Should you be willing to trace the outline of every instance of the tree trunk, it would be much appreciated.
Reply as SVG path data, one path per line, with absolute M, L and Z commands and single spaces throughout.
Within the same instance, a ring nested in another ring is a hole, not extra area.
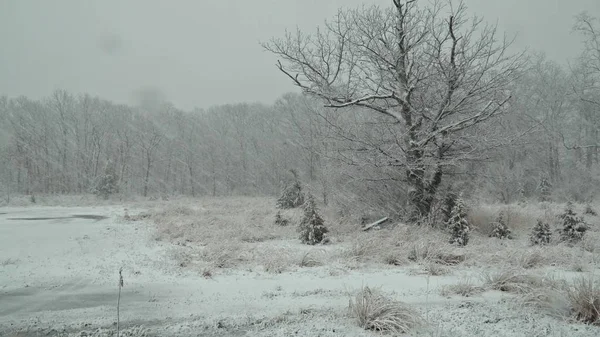
M 190 184 L 192 197 L 195 197 L 194 177 L 193 172 L 193 168 L 191 164 L 188 164 L 189 172 L 189 182 Z
M 148 186 L 149 180 L 149 176 L 151 165 L 151 158 L 149 153 L 147 153 L 147 162 L 145 176 L 144 187 L 143 196 L 146 197 L 147 197 Z

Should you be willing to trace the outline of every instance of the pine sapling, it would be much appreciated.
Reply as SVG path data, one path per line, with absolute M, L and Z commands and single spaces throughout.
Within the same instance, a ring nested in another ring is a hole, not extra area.
M 455 193 L 449 192 L 444 198 L 441 209 L 443 216 L 443 222 L 446 223 L 448 222 L 451 216 L 452 210 L 454 207 L 456 203 L 456 201 L 458 197 Z
M 97 181 L 92 192 L 106 200 L 110 197 L 109 196 L 118 192 L 118 178 L 114 164 L 109 161 L 106 166 L 103 174 Z
M 563 226 L 560 233 L 561 240 L 571 242 L 575 242 L 580 241 L 583 237 L 588 228 L 587 224 L 584 222 L 583 218 L 577 216 L 577 215 L 573 210 L 573 204 L 569 202 L 566 207 L 564 213 L 559 215 L 559 218 L 563 221 Z
M 525 187 L 523 186 L 521 186 L 518 191 L 519 197 L 519 199 L 518 204 L 523 207 L 524 206 L 527 204 L 527 198 L 525 192 Z
M 550 243 L 552 235 L 549 224 L 538 219 L 536 224 L 533 228 L 532 232 L 530 236 L 530 243 L 533 245 L 546 245 Z
M 547 177 L 543 176 L 541 179 L 539 187 L 540 193 L 540 201 L 542 202 L 546 202 L 550 201 L 552 185 Z
M 506 224 L 505 216 L 504 212 L 501 211 L 498 216 L 496 220 L 493 224 L 493 230 L 491 234 L 488 236 L 502 239 L 512 239 L 512 233 L 511 231 Z
M 461 198 L 458 198 L 453 208 L 452 209 L 450 218 L 447 223 L 447 226 L 450 231 L 451 235 L 450 244 L 456 244 L 460 246 L 466 246 L 469 240 L 469 236 L 470 228 L 467 218 L 466 206 Z
M 294 180 L 293 184 L 285 187 L 282 194 L 278 199 L 276 203 L 276 208 L 286 209 L 297 208 L 304 204 L 304 195 L 302 191 L 302 186 L 299 180 L 296 171 L 292 170 L 295 179 Z
M 313 196 L 309 194 L 304 204 L 304 214 L 299 226 L 300 238 L 301 242 L 306 244 L 313 245 L 323 242 L 326 237 L 325 236 L 328 231 L 324 224 L 324 221 L 318 213 L 315 201 Z

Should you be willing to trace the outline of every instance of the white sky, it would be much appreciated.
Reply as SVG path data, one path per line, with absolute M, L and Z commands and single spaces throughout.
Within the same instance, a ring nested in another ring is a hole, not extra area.
M 355 6 L 374 3 L 391 6 L 391 0 L 112 0 L 0 0 L 0 95 L 16 96 L 21 95 L 37 98 L 49 95 L 54 89 L 63 88 L 75 93 L 85 92 L 123 103 L 133 103 L 136 91 L 153 86 L 179 108 L 207 107 L 211 105 L 245 101 L 271 102 L 283 93 L 295 89 L 274 66 L 276 59 L 259 46 L 259 42 L 283 34 L 285 28 L 301 27 L 311 29 L 333 15 L 340 6 Z M 574 16 L 584 10 L 600 18 L 600 0 L 465 0 L 471 11 L 484 16 L 488 22 L 498 20 L 501 27 L 509 32 L 519 32 L 518 46 L 546 52 L 551 59 L 563 62 L 579 53 L 579 39 L 571 33 Z

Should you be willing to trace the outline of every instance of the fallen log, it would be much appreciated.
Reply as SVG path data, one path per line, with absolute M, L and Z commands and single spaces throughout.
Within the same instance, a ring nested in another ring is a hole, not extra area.
M 361 229 L 364 231 L 367 231 L 371 229 L 376 226 L 381 224 L 390 219 L 387 217 L 385 217 L 383 218 L 365 226 Z

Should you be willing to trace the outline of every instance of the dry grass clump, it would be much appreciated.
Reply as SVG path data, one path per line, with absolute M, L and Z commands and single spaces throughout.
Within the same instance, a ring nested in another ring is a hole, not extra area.
M 200 254 L 200 258 L 204 261 L 208 262 L 217 268 L 231 268 L 239 265 L 249 260 L 249 252 L 245 249 L 243 245 L 237 242 L 229 241 L 231 242 L 221 242 L 208 245 L 204 247 Z
M 322 266 L 324 263 L 324 256 L 325 252 L 322 248 L 318 250 L 310 250 L 303 254 L 302 255 L 298 264 L 301 267 L 313 267 Z
M 431 262 L 446 265 L 456 265 L 465 261 L 465 255 L 453 253 L 455 248 L 449 245 L 445 242 L 439 242 L 420 240 L 409 245 L 407 258 L 411 261 L 416 262 Z
M 515 268 L 510 268 L 502 270 L 484 273 L 482 276 L 486 288 L 499 291 L 512 293 L 523 294 L 531 293 L 536 289 L 542 288 L 548 283 L 542 277 L 527 273 L 521 269 Z
M 552 260 L 552 256 L 548 252 L 549 250 L 535 247 L 537 248 L 531 248 L 524 251 L 516 250 L 508 253 L 507 258 L 508 262 L 517 267 L 520 267 L 524 269 L 530 269 L 547 265 L 557 262 Z
M 584 276 L 569 283 L 565 281 L 548 280 L 541 286 L 532 289 L 523 295 L 522 302 L 526 305 L 533 306 L 546 312 L 556 317 L 593 325 L 600 325 L 600 280 L 588 276 Z
M 420 268 L 410 270 L 409 273 L 411 275 L 422 275 L 439 276 L 446 275 L 451 273 L 451 269 L 447 268 L 446 266 L 435 263 L 436 262 L 429 261 L 421 266 Z
M 583 277 L 574 281 L 572 285 L 567 292 L 572 316 L 576 320 L 587 324 L 598 325 L 600 326 L 600 280 L 589 277 Z
M 383 257 L 383 262 L 386 264 L 396 266 L 402 266 L 408 264 L 409 262 L 408 255 L 407 257 L 405 251 L 402 250 L 397 248 L 398 247 L 393 247 L 390 251 L 386 252 L 384 256 Z
M 282 248 L 262 248 L 258 249 L 253 249 L 254 256 L 251 258 L 263 266 L 265 271 L 269 273 L 279 274 L 290 269 L 290 267 L 295 266 L 295 257 L 293 253 L 289 250 Z
M 480 285 L 476 285 L 471 279 L 465 279 L 458 282 L 460 283 L 444 286 L 441 289 L 441 295 L 444 296 L 459 295 L 465 297 L 471 297 L 484 292 L 484 288 Z
M 382 255 L 387 251 L 392 249 L 393 246 L 389 239 L 378 237 L 364 237 L 358 238 L 353 241 L 348 249 L 344 251 L 343 256 L 355 262 L 362 262 L 371 261 Z
M 367 330 L 399 334 L 410 332 L 414 328 L 422 324 L 423 320 L 417 312 L 404 303 L 387 298 L 379 292 L 364 285 L 355 296 L 354 300 L 350 299 L 349 304 L 350 315 L 356 320 L 359 326 Z

